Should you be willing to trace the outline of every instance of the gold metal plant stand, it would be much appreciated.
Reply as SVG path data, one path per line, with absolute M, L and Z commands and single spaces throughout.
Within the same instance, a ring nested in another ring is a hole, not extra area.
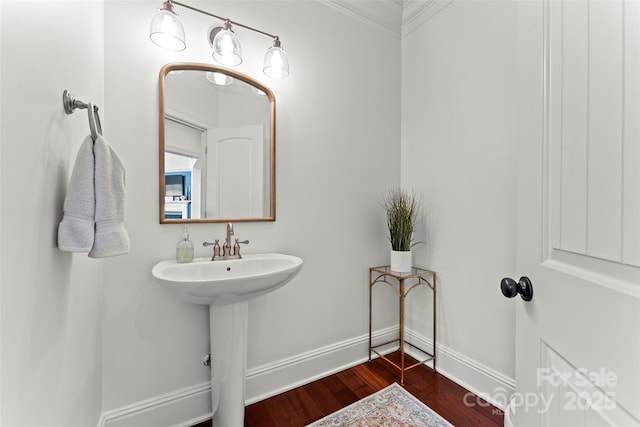
M 404 386 L 404 373 L 408 370 L 433 360 L 433 368 L 436 372 L 436 272 L 414 267 L 410 272 L 403 273 L 392 271 L 388 265 L 380 267 L 371 267 L 369 274 L 369 361 L 372 361 L 372 353 L 376 354 L 400 370 L 401 374 L 400 384 Z M 420 286 L 425 286 L 432 290 L 433 302 L 432 314 L 433 318 L 433 330 L 432 349 L 429 353 L 416 345 L 405 340 L 404 320 L 405 314 L 405 300 L 411 291 Z M 373 286 L 377 283 L 384 283 L 392 288 L 399 298 L 399 329 L 398 338 L 373 346 L 372 341 L 372 302 Z M 405 366 L 405 345 L 409 345 L 422 353 L 427 357 L 409 366 Z M 377 350 L 381 347 L 398 342 L 398 350 L 400 354 L 400 361 L 399 365 Z

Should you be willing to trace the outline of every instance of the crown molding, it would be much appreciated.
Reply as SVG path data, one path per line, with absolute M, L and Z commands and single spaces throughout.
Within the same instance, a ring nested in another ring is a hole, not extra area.
M 400 38 L 402 34 L 402 11 L 404 0 L 379 0 L 375 1 L 351 0 L 318 0 L 322 3 L 351 17 L 363 22 L 384 30 Z
M 322 3 L 351 17 L 384 30 L 400 38 L 409 34 L 433 17 L 454 0 L 318 0 Z
M 402 30 L 402 37 L 404 38 L 436 15 L 454 1 L 452 0 L 406 0 L 403 5 Z

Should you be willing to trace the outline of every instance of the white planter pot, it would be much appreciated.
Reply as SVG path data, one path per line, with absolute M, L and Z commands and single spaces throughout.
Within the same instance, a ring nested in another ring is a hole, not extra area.
M 390 259 L 390 270 L 397 272 L 410 272 L 412 268 L 412 251 L 397 251 L 391 250 Z

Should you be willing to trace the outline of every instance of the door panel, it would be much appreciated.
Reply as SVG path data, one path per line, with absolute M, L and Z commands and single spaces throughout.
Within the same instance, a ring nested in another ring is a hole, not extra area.
M 542 425 L 561 426 L 565 427 L 590 425 L 591 426 L 616 425 L 629 426 L 634 424 L 634 419 L 615 402 L 615 391 L 611 390 L 618 380 L 616 375 L 610 372 L 601 371 L 597 372 L 589 372 L 581 368 L 572 365 L 545 342 L 542 342 L 541 367 L 538 375 L 539 381 L 542 385 L 541 391 L 543 408 Z
M 207 173 L 216 179 L 207 179 L 208 184 L 206 194 L 206 209 L 207 215 L 221 218 L 256 218 L 264 216 L 264 200 L 263 193 L 264 189 L 263 168 L 263 128 L 261 124 L 235 127 L 213 128 L 208 130 L 207 137 Z
M 624 2 L 624 11 L 623 36 L 625 41 L 624 46 L 624 68 L 625 72 L 623 83 L 626 95 L 624 99 L 624 113 L 623 126 L 624 130 L 623 157 L 623 179 L 625 184 L 623 190 L 623 222 L 625 229 L 623 236 L 623 263 L 640 267 L 640 212 L 640 162 L 640 110 L 640 63 L 640 3 L 636 1 Z
M 637 123 L 640 112 L 637 105 L 638 89 L 630 90 L 638 83 L 637 42 L 623 37 L 626 26 L 632 25 L 622 12 L 630 8 L 638 8 L 635 4 L 624 4 L 618 1 L 553 1 L 548 3 L 548 126 L 550 210 L 551 244 L 553 248 L 620 263 L 631 263 L 638 266 L 635 246 L 640 239 L 640 215 L 634 215 L 640 200 L 640 191 L 638 175 L 638 138 L 637 127 L 626 122 Z
M 589 99 L 588 134 L 589 158 L 587 179 L 588 193 L 587 215 L 589 219 L 587 225 L 587 255 L 614 261 L 621 261 L 622 226 L 621 222 L 622 194 L 622 176 L 621 172 L 622 152 L 622 99 L 623 95 L 622 78 L 622 1 L 588 1 L 588 30 L 589 49 L 586 53 L 589 59 L 588 68 L 589 79 L 587 87 Z M 570 15 L 563 14 L 559 17 L 563 22 L 575 19 Z M 551 48 L 554 49 L 556 36 L 551 34 Z

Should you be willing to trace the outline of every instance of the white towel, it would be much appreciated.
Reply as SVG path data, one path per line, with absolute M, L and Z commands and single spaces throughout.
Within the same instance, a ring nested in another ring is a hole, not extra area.
M 95 236 L 89 257 L 100 258 L 125 254 L 129 253 L 129 239 L 128 234 L 124 227 L 126 171 L 122 161 L 112 147 L 106 142 L 102 136 L 98 135 L 93 148 L 95 160 Z
M 60 250 L 71 252 L 89 252 L 88 256 L 94 258 L 109 257 L 129 253 L 129 237 L 124 227 L 126 171 L 118 155 L 102 136 L 98 135 L 95 144 L 89 135 L 79 149 L 64 203 L 64 215 L 58 229 L 58 246 Z
M 58 246 L 60 250 L 71 252 L 89 252 L 94 242 L 95 195 L 94 190 L 94 164 L 93 141 L 89 135 L 81 145 L 77 155 L 64 203 L 64 214 L 58 230 Z

